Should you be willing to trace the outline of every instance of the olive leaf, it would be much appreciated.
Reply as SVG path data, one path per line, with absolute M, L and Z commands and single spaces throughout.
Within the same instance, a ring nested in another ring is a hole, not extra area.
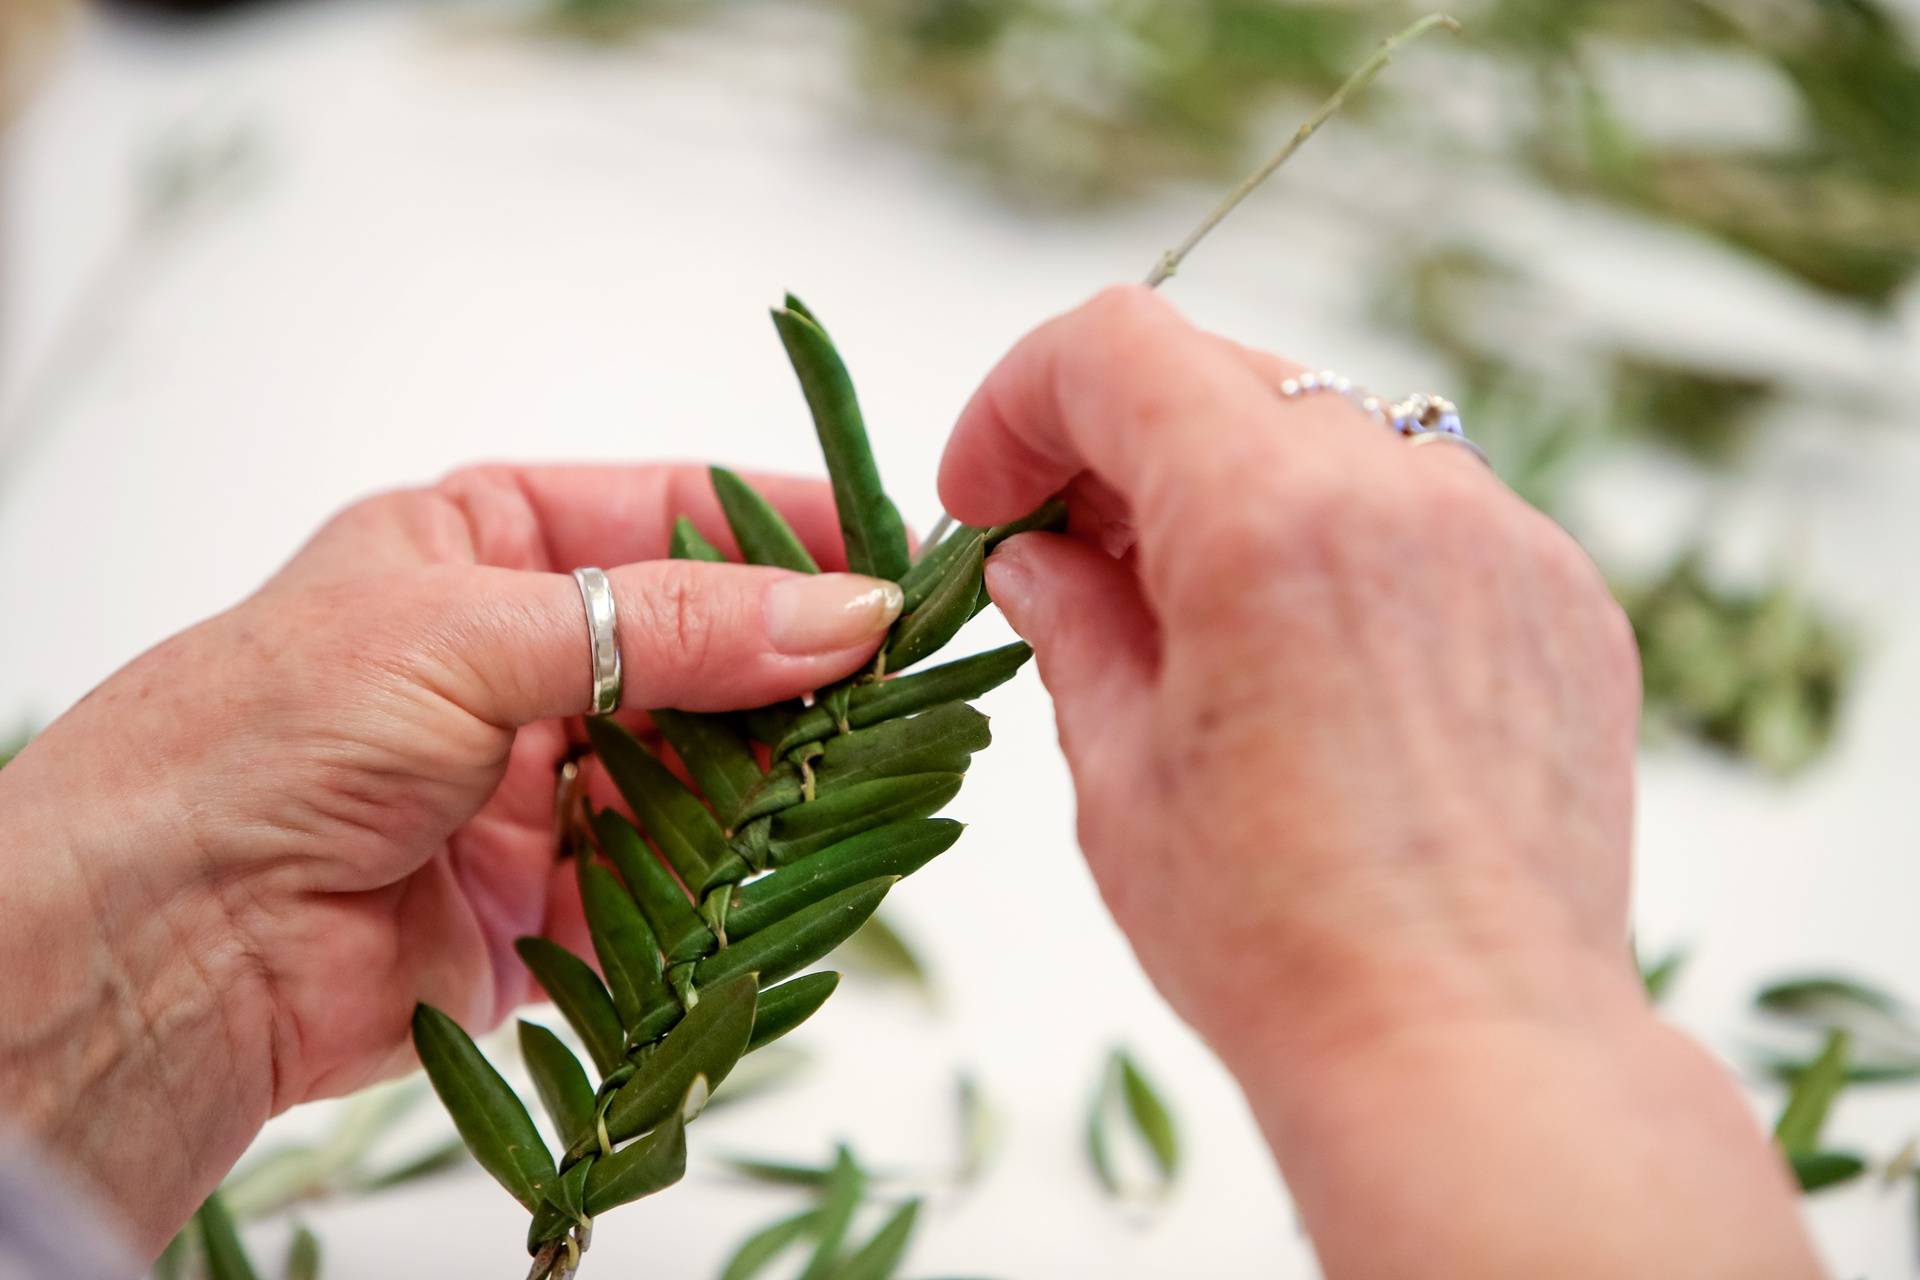
M 850 1150 L 843 1144 L 837 1148 L 834 1164 L 825 1185 L 824 1195 L 820 1205 L 817 1244 L 798 1280 L 827 1280 L 835 1275 L 840 1262 L 844 1242 L 865 1194 L 867 1179 L 865 1172 L 855 1160 Z
M 777 1221 L 747 1237 L 730 1257 L 721 1272 L 720 1280 L 753 1280 L 784 1253 L 816 1232 L 819 1224 L 819 1212 L 811 1209 Z
M 910 1243 L 922 1202 L 918 1197 L 906 1202 L 861 1246 L 834 1272 L 835 1280 L 885 1280 L 894 1275 Z
M 317 1238 L 305 1225 L 296 1227 L 289 1245 L 288 1255 L 282 1271 L 283 1280 L 318 1280 L 320 1273 L 321 1249 Z
M 952 846 L 965 828 L 960 823 L 944 819 L 910 819 L 869 830 L 790 863 L 735 888 L 726 921 L 730 937 L 736 942 L 803 908 L 861 882 L 880 877 L 900 878 L 909 875 Z
M 728 854 L 725 833 L 704 804 L 625 728 L 605 717 L 589 717 L 586 722 L 588 737 L 614 783 L 669 866 L 689 889 L 696 893 L 705 891 L 716 867 Z
M 896 881 L 894 877 L 876 877 L 815 903 L 697 963 L 693 975 L 700 986 L 722 983 L 744 974 L 757 974 L 762 985 L 777 982 L 821 958 L 847 938 L 869 918 Z
M 870 978 L 901 981 L 913 987 L 930 1004 L 938 1003 L 931 972 L 907 937 L 883 915 L 877 913 L 850 937 L 838 957 L 848 970 L 864 974 Z
M 579 864 L 579 884 L 589 935 L 620 1022 L 629 1033 L 639 1026 L 648 1013 L 669 997 L 663 974 L 660 946 L 633 897 L 607 869 L 583 857 Z
M 1825 1151 L 1788 1153 L 1790 1165 L 1802 1191 L 1809 1194 L 1854 1180 L 1866 1171 L 1866 1161 L 1853 1153 Z
M 983 583 L 984 551 L 980 544 L 955 553 L 918 607 L 900 618 L 884 652 L 884 670 L 891 672 L 906 669 L 943 647 L 975 614 Z
M 732 822 L 735 828 L 755 818 L 780 812 L 802 802 L 878 778 L 930 772 L 965 773 L 973 754 L 986 748 L 992 741 L 986 717 L 964 702 L 951 702 L 910 717 L 894 718 L 829 739 L 816 755 L 798 764 L 788 761 L 771 770 L 747 797 Z
M 477 1162 L 529 1211 L 537 1208 L 554 1173 L 553 1161 L 523 1104 L 463 1030 L 448 1016 L 425 1004 L 416 1005 L 412 1026 L 413 1042 L 428 1077 Z
M 750 1053 L 795 1029 L 821 1007 L 837 987 L 840 977 L 838 973 L 830 971 L 808 974 L 769 988 L 761 993 L 757 1012 L 748 1046 Z
M 981 1178 L 992 1161 L 1000 1145 L 1002 1121 L 985 1089 L 974 1075 L 962 1072 L 956 1080 L 956 1096 L 960 1142 L 960 1155 L 955 1172 L 955 1183 L 962 1187 L 971 1185 Z
M 716 466 L 710 469 L 713 487 L 744 558 L 750 564 L 776 567 L 807 574 L 818 574 L 819 567 L 791 527 L 775 508 L 744 479 L 728 469 Z
M 1789 1154 L 1814 1152 L 1834 1101 L 1845 1087 L 1850 1040 L 1847 1032 L 1837 1030 L 1829 1033 L 1820 1057 L 1796 1079 L 1774 1133 L 1775 1142 Z
M 200 1231 L 202 1251 L 210 1280 L 260 1280 L 240 1241 L 235 1224 L 222 1198 L 216 1193 L 205 1200 L 195 1216 Z
M 1111 1131 L 1117 1120 L 1124 1118 L 1149 1157 L 1157 1178 L 1152 1194 L 1162 1197 L 1170 1191 L 1179 1171 L 1180 1157 L 1176 1123 L 1168 1106 L 1126 1050 L 1117 1047 L 1110 1052 L 1102 1068 L 1089 1111 L 1087 1138 L 1089 1157 L 1097 1177 L 1110 1194 L 1121 1199 L 1135 1199 L 1140 1192 L 1122 1175 L 1113 1151 Z
M 557 944 L 538 935 L 517 939 L 514 949 L 547 995 L 580 1037 L 603 1075 L 615 1069 L 622 1059 L 625 1047 L 625 1033 L 619 1013 L 606 987 L 587 964 Z
M 973 700 L 1006 682 L 1032 657 L 1032 649 L 1021 641 L 912 675 L 854 686 L 849 693 L 845 714 L 850 729 L 856 730 L 952 702 Z M 839 730 L 830 710 L 818 705 L 795 714 L 774 740 L 773 755 L 780 758 L 807 744 L 827 739 Z
M 1685 948 L 1675 948 L 1650 964 L 1642 962 L 1641 969 L 1642 982 L 1649 999 L 1656 1003 L 1662 1000 L 1690 958 Z
M 881 484 L 851 378 L 834 345 L 811 312 L 789 295 L 788 305 L 773 312 L 773 319 L 810 409 L 830 477 L 851 572 L 898 581 L 911 566 L 904 524 Z
M 749 744 L 721 718 L 709 715 L 696 715 L 669 709 L 650 710 L 649 717 L 670 745 L 702 793 L 720 815 L 737 811 L 750 791 L 760 784 L 763 774 Z
M 717 1088 L 746 1049 L 754 1019 L 757 985 L 752 973 L 704 986 L 696 1006 L 638 1063 L 636 1073 L 615 1091 L 605 1110 L 605 1120 L 612 1139 L 621 1141 L 659 1125 L 683 1101 L 696 1076 L 706 1076 L 709 1088 Z M 568 1155 L 583 1154 L 577 1145 Z
M 881 779 L 851 786 L 832 795 L 791 807 L 774 817 L 767 851 L 773 864 L 779 867 L 889 823 L 933 816 L 958 794 L 965 776 L 947 771 Z
M 714 563 L 727 563 L 726 555 L 705 538 L 688 518 L 681 516 L 676 520 L 669 542 L 669 558 Z
M 567 1146 L 586 1137 L 593 1127 L 595 1107 L 593 1087 L 572 1051 L 546 1027 L 522 1020 L 517 1025 L 522 1055 L 543 1106 L 552 1120 L 563 1145 Z
M 651 1133 L 594 1162 L 584 1186 L 584 1206 L 587 1216 L 596 1216 L 613 1207 L 650 1195 L 679 1181 L 684 1176 L 687 1160 L 685 1105 L 672 1111 L 667 1120 Z M 690 1088 L 700 1087 L 698 1075 Z
M 631 823 L 610 809 L 595 814 L 590 823 L 598 845 L 619 871 L 670 962 L 687 961 L 711 953 L 718 944 L 711 931 L 698 915 L 683 888 L 654 856 Z

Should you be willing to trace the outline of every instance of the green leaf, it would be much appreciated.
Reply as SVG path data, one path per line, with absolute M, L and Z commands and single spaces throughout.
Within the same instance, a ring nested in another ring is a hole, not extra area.
M 850 728 L 859 729 L 947 703 L 977 698 L 1006 682 L 1033 656 L 1031 648 L 1019 642 L 914 674 L 853 687 L 847 705 Z M 782 758 L 799 746 L 831 737 L 838 729 L 828 708 L 816 705 L 793 716 L 773 745 L 773 756 Z
M 586 722 L 589 739 L 615 784 L 656 847 L 681 880 L 696 895 L 708 888 L 715 865 L 726 859 L 728 852 L 724 831 L 700 800 L 625 728 L 604 717 L 589 717 Z
M 523 1020 L 518 1022 L 518 1034 L 521 1051 L 541 1102 L 554 1124 L 563 1146 L 568 1146 L 588 1135 L 594 1127 L 594 1088 L 571 1050 L 546 1027 Z
M 304 1225 L 297 1225 L 289 1246 L 288 1256 L 283 1271 L 283 1280 L 319 1280 L 321 1253 L 317 1237 Z
M 850 376 L 826 332 L 804 307 L 790 306 L 773 312 L 773 318 L 808 403 L 829 473 L 851 572 L 898 581 L 909 569 L 910 561 L 904 524 L 882 486 Z
M 786 809 L 774 817 L 768 848 L 769 861 L 780 867 L 889 823 L 933 816 L 957 795 L 965 778 L 961 774 L 941 772 L 882 779 L 852 786 L 835 794 Z
M 1820 975 L 1775 982 L 1758 992 L 1755 1005 L 1770 1014 L 1824 1029 L 1844 1029 L 1871 1036 L 1920 1041 L 1920 1031 L 1914 1027 L 1912 1010 L 1902 1001 L 1883 990 L 1856 980 L 1836 976 Z
M 728 563 L 726 555 L 704 537 L 689 519 L 683 516 L 676 520 L 670 540 L 669 555 L 674 559 L 714 563 Z
M 816 1188 L 825 1187 L 833 1178 L 834 1166 L 827 1167 L 741 1156 L 722 1156 L 721 1161 L 731 1172 L 747 1180 L 773 1186 Z
M 205 1201 L 196 1213 L 209 1280 L 259 1280 L 258 1275 L 240 1242 L 234 1222 L 218 1192 Z
M 670 962 L 694 960 L 714 950 L 718 941 L 699 916 L 682 886 L 649 850 L 634 826 L 618 813 L 604 809 L 593 816 L 592 825 L 598 845 L 618 869 Z
M 1683 948 L 1676 948 L 1651 965 L 1642 965 L 1643 985 L 1650 1000 L 1657 1003 L 1663 998 L 1689 959 L 1688 952 Z
M 884 671 L 902 671 L 944 647 L 974 615 L 976 602 L 982 589 L 984 562 L 980 546 L 956 554 L 920 606 L 898 619 L 884 653 Z
M 908 939 L 880 914 L 876 914 L 848 939 L 838 956 L 846 968 L 876 978 L 905 981 L 917 989 L 931 1002 L 935 994 L 931 974 Z
M 424 1004 L 416 1005 L 412 1027 L 413 1041 L 428 1077 L 477 1162 L 530 1212 L 539 1204 L 554 1173 L 553 1161 L 523 1104 L 462 1029 L 447 1015 Z
M 695 969 L 695 980 L 701 987 L 726 982 L 746 974 L 757 973 L 762 984 L 767 986 L 795 973 L 829 953 L 870 917 L 895 881 L 891 876 L 870 880 L 810 906 L 699 962 Z
M 1113 1102 L 1119 1089 L 1119 1050 L 1114 1050 L 1104 1062 L 1088 1113 L 1087 1132 L 1087 1147 L 1090 1163 L 1100 1183 L 1111 1196 L 1119 1197 L 1125 1194 L 1124 1186 L 1114 1165 L 1108 1133 Z
M 901 1206 L 870 1239 L 851 1255 L 834 1274 L 834 1280 L 887 1280 L 895 1274 L 911 1240 L 922 1201 L 914 1197 Z
M 754 1022 L 757 993 L 753 976 L 747 975 L 725 982 L 702 987 L 699 1000 L 673 1030 L 641 1058 L 635 1075 L 615 1092 L 606 1110 L 606 1118 L 611 1138 L 619 1142 L 659 1125 L 681 1105 L 696 1076 L 705 1076 L 710 1089 L 716 1089 L 746 1049 Z
M 428 1150 L 391 1168 L 357 1177 L 350 1183 L 350 1189 L 361 1194 L 370 1194 L 434 1176 L 463 1165 L 470 1155 L 463 1141 L 455 1139 Z
M 748 1046 L 748 1052 L 754 1051 L 786 1034 L 805 1021 L 824 1004 L 838 985 L 840 974 L 829 971 L 805 975 L 772 987 L 761 994 L 752 1034 Z
M 992 527 L 985 531 L 984 548 L 990 554 L 1002 541 L 1026 532 L 1066 532 L 1070 516 L 1065 501 L 1057 496 L 1021 519 Z
M 947 819 L 910 819 L 868 831 L 804 857 L 736 888 L 727 918 L 730 938 L 737 942 L 804 907 L 864 881 L 883 876 L 906 877 L 952 846 L 964 829 L 963 824 Z
M 201 1234 L 198 1214 L 173 1236 L 153 1264 L 151 1280 L 186 1280 L 191 1275 L 197 1274 L 197 1247 Z
M 745 560 L 750 564 L 770 566 L 808 574 L 820 572 L 817 563 L 780 513 L 742 478 L 728 469 L 716 466 L 710 469 L 714 489 Z
M 591 1155 L 567 1168 L 550 1186 L 546 1203 L 559 1210 L 571 1222 L 578 1223 L 588 1215 L 585 1200 L 586 1186 L 600 1161 Z
M 920 607 L 946 577 L 957 558 L 971 556 L 978 547 L 984 553 L 985 530 L 962 525 L 912 565 L 900 582 L 903 595 L 902 613 L 909 613 Z
M 1000 1143 L 1001 1121 L 986 1091 L 971 1073 L 961 1073 L 956 1080 L 956 1099 L 958 1108 L 961 1155 L 956 1169 L 955 1182 L 964 1187 L 977 1182 L 991 1163 Z
M 583 857 L 579 864 L 579 883 L 589 935 L 621 1024 L 626 1031 L 634 1031 L 649 1012 L 668 998 L 658 941 L 631 893 L 605 868 Z
M 1789 1154 L 1789 1161 L 1802 1191 L 1809 1194 L 1851 1181 L 1863 1174 L 1867 1166 L 1863 1159 L 1852 1153 L 1824 1151 L 1812 1152 L 1804 1151 Z
M 805 799 L 805 773 L 810 770 L 816 798 L 874 779 L 917 773 L 966 771 L 973 754 L 987 747 L 991 740 L 987 717 L 963 702 L 951 702 L 914 716 L 897 718 L 828 739 L 818 755 L 807 762 L 806 769 L 791 761 L 780 764 L 754 789 L 732 821 L 734 826 L 789 808 Z
M 517 939 L 514 948 L 544 991 L 582 1039 L 602 1076 L 616 1069 L 625 1053 L 625 1034 L 618 1011 L 602 981 L 585 962 L 546 938 L 530 936 Z
M 865 1194 L 866 1176 L 846 1146 L 840 1145 L 819 1209 L 818 1244 L 798 1280 L 826 1280 L 836 1274 L 844 1241 Z
M 686 1171 L 687 1153 L 683 1109 L 675 1108 L 664 1122 L 647 1135 L 596 1161 L 585 1185 L 585 1208 L 588 1216 L 596 1216 L 612 1208 L 650 1195 L 680 1181 Z
M 719 1280 L 753 1280 L 786 1251 L 815 1232 L 819 1218 L 818 1210 L 808 1210 L 776 1222 L 750 1235 L 727 1261 Z
M 687 713 L 668 709 L 657 709 L 648 713 L 717 814 L 736 813 L 748 793 L 762 781 L 763 773 L 748 743 L 722 717 Z
M 1170 1110 L 1159 1093 L 1141 1071 L 1130 1055 L 1122 1051 L 1118 1054 L 1125 1100 L 1133 1123 L 1144 1139 L 1164 1180 L 1170 1183 L 1177 1177 L 1180 1164 L 1179 1144 L 1176 1125 Z
M 1774 1139 L 1789 1155 L 1814 1151 L 1834 1101 L 1845 1086 L 1851 1037 L 1844 1031 L 1832 1031 L 1828 1036 L 1820 1056 L 1796 1081 L 1775 1130 Z
M 1849 1057 L 1845 1081 L 1848 1086 L 1865 1086 L 1909 1083 L 1920 1079 L 1920 1061 L 1869 1060 L 1862 1061 Z M 1756 1065 L 1763 1074 L 1784 1085 L 1791 1086 L 1814 1064 L 1812 1060 L 1774 1055 L 1762 1057 Z

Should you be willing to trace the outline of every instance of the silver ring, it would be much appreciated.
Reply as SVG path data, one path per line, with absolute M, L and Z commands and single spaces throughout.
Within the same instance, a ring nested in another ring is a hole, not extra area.
M 615 601 L 606 573 L 597 568 L 576 568 L 572 574 L 581 594 L 589 630 L 592 691 L 591 714 L 600 715 L 610 714 L 619 708 L 622 695 L 622 671 Z
M 1484 450 L 1465 435 L 1460 412 L 1454 403 L 1438 395 L 1417 394 L 1397 403 L 1389 402 L 1332 370 L 1305 373 L 1282 381 L 1277 388 L 1283 399 L 1298 400 L 1321 393 L 1340 396 L 1385 428 L 1419 445 L 1438 438 L 1463 445 L 1491 469 L 1491 463 Z

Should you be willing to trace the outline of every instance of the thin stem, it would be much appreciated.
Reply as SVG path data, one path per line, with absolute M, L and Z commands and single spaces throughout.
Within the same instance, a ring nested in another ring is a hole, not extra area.
M 913 558 L 917 561 L 922 558 L 947 535 L 954 523 L 953 516 L 943 511 L 933 528 L 922 542 Z
M 1399 49 L 1440 26 L 1458 33 L 1461 24 L 1446 14 L 1431 14 L 1391 37 L 1320 106 L 1277 153 L 1239 184 L 1178 247 L 1163 254 L 1146 279 L 1147 286 L 1155 289 L 1175 274 L 1189 253 L 1242 203 L 1286 163 L 1344 106 L 1351 96 L 1367 87 L 1387 66 Z

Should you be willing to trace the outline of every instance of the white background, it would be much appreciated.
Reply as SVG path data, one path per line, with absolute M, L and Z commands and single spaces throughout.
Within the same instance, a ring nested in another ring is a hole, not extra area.
M 348 1 L 280 7 L 198 37 L 90 20 L 7 141 L 0 261 L 7 380 L 0 393 L 0 718 L 52 715 L 146 645 L 247 593 L 341 503 L 480 459 L 692 457 L 815 470 L 814 444 L 764 309 L 791 287 L 828 319 L 860 382 L 885 474 L 922 529 L 938 514 L 931 481 L 947 424 L 977 378 L 1018 333 L 1111 280 L 1137 277 L 1210 199 L 1190 190 L 1120 213 L 1069 221 L 1016 217 L 952 170 L 856 124 L 823 26 L 791 10 L 668 35 L 639 50 L 592 51 L 478 34 L 441 8 Z M 899 992 L 848 990 L 800 1037 L 816 1064 L 792 1092 L 700 1122 L 689 1186 L 602 1223 L 588 1274 L 709 1277 L 731 1241 L 786 1206 L 780 1195 L 729 1184 L 699 1158 L 723 1148 L 814 1159 L 844 1135 L 874 1164 L 938 1165 L 951 1149 L 953 1069 L 975 1067 L 1010 1115 L 1006 1156 L 979 1192 L 934 1211 L 913 1256 L 913 1275 L 1161 1277 L 1312 1275 L 1283 1192 L 1232 1083 L 1157 1000 L 1102 911 L 1072 845 L 1072 802 L 1042 692 L 1031 676 L 989 698 L 997 739 L 955 810 L 971 834 L 898 896 L 895 908 L 945 980 L 941 1017 Z M 1790 563 L 1868 625 L 1869 661 L 1837 751 L 1810 776 L 1782 789 L 1720 760 L 1664 747 L 1645 766 L 1639 896 L 1642 937 L 1698 949 L 1669 1012 L 1731 1057 L 1751 1030 L 1742 1009 L 1756 982 L 1790 967 L 1844 966 L 1920 996 L 1911 720 L 1920 707 L 1920 620 L 1908 550 L 1920 540 L 1920 440 L 1888 394 L 1859 422 L 1813 421 L 1772 440 L 1744 497 L 1714 510 L 1734 565 Z M 1916 325 L 1889 339 L 1728 259 L 1616 230 L 1588 212 L 1513 208 L 1500 232 L 1551 260 L 1572 324 L 1615 326 L 1864 389 L 1911 389 Z M 1428 365 L 1361 323 L 1365 238 L 1281 185 L 1198 255 L 1172 295 L 1207 325 L 1396 387 L 1428 385 Z M 522 1215 L 481 1175 L 310 1214 L 338 1277 L 517 1274 Z M 21 421 L 23 390 L 127 232 L 139 159 L 167 138 L 217 136 L 237 126 L 260 140 L 259 161 L 244 188 L 186 221 L 134 272 L 57 395 Z M 1131 1041 L 1179 1106 L 1190 1169 L 1170 1210 L 1143 1228 L 1105 1203 L 1083 1165 L 1081 1110 L 1104 1046 Z M 1582 531 L 1627 556 L 1652 557 L 1701 514 L 1675 475 L 1639 465 L 1595 478 Z M 1914 1273 L 1913 1195 L 1865 1188 L 1821 1198 L 1811 1210 L 1824 1249 L 1841 1276 Z M 1833 1122 L 1835 1142 L 1888 1154 L 1920 1128 L 1920 1092 L 1848 1097 Z M 1332 135 L 1304 160 L 1299 182 L 1330 180 L 1347 153 Z M 1473 191 L 1453 191 L 1452 216 L 1476 216 Z

